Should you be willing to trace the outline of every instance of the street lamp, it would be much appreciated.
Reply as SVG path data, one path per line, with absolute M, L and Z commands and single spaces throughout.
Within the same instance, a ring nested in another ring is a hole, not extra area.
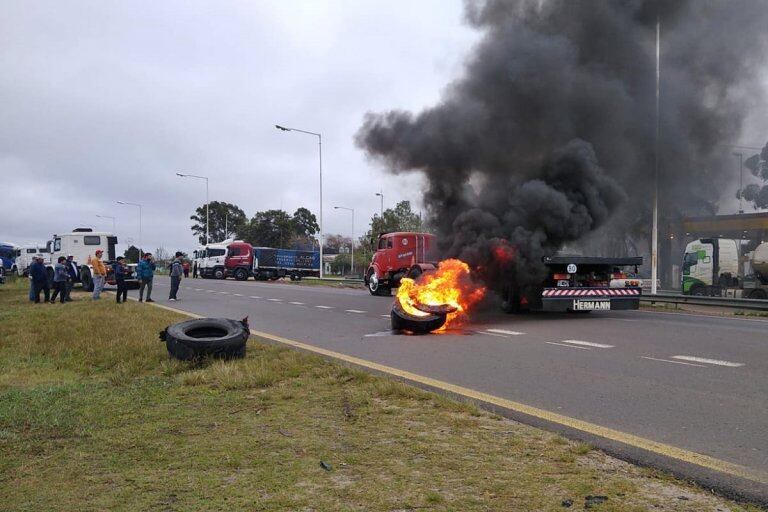
M 740 181 L 739 192 L 739 214 L 744 214 L 743 207 L 743 152 L 732 152 L 732 156 L 739 156 Z
M 187 177 L 192 178 L 201 179 L 205 180 L 206 186 L 206 245 L 210 244 L 209 229 L 209 181 L 208 177 L 181 173 L 177 172 L 176 175 L 180 177 Z
M 101 218 L 105 218 L 110 219 L 112 220 L 113 230 L 112 230 L 114 235 L 116 229 L 115 226 L 115 219 L 117 219 L 113 216 L 101 215 L 97 214 L 96 217 Z
M 341 206 L 334 206 L 334 209 L 346 210 L 351 212 L 352 220 L 351 248 L 351 265 L 353 275 L 354 273 L 354 248 L 355 238 L 354 240 L 355 235 L 354 226 L 355 226 L 354 219 L 354 208 L 345 207 Z
M 384 191 L 375 193 L 375 195 L 380 197 L 380 213 L 382 220 L 383 218 L 383 207 L 384 197 L 383 192 Z
M 117 204 L 134 206 L 138 207 L 139 213 L 139 249 L 140 253 L 139 255 L 140 259 L 143 255 L 142 246 L 142 205 L 137 203 L 127 202 L 121 201 L 117 201 Z
M 294 128 L 290 128 L 279 125 L 274 125 L 278 130 L 285 131 L 293 131 L 318 137 L 319 153 L 320 203 L 320 220 L 319 224 L 320 230 L 319 248 L 320 256 L 320 278 L 323 278 L 324 274 L 323 249 L 323 198 L 322 175 L 322 137 L 320 133 L 312 132 Z

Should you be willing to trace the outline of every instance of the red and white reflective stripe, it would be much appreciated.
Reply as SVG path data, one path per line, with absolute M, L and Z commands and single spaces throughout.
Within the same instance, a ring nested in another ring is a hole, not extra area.
M 640 290 L 629 288 L 627 289 L 544 289 L 542 293 L 542 297 L 560 297 L 583 296 L 640 296 Z

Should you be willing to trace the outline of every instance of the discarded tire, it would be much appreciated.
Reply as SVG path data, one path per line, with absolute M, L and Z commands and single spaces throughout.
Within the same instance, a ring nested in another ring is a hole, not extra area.
M 160 340 L 165 342 L 168 351 L 171 356 L 181 360 L 193 360 L 208 357 L 228 359 L 244 357 L 246 352 L 246 343 L 250 333 L 247 318 L 241 321 L 222 318 L 205 318 L 185 321 L 170 326 L 159 333 Z
M 426 334 L 442 327 L 446 321 L 446 314 L 427 314 L 423 316 L 419 316 L 413 315 L 405 311 L 398 300 L 395 300 L 391 312 L 391 326 L 393 330 L 397 330 L 408 331 L 415 334 Z

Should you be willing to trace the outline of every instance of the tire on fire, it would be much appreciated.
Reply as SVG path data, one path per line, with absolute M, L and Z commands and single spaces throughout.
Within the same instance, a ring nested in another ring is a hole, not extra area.
M 170 355 L 176 359 L 188 361 L 209 357 L 227 359 L 244 357 L 246 352 L 246 343 L 250 333 L 247 320 L 238 321 L 224 318 L 205 318 L 189 320 L 172 325 L 160 332 L 159 338 L 166 343 L 166 347 Z
M 446 322 L 446 314 L 427 314 L 424 316 L 419 316 L 413 315 L 405 311 L 398 300 L 395 300 L 391 312 L 391 326 L 393 330 L 409 331 L 415 334 L 426 334 L 441 328 Z

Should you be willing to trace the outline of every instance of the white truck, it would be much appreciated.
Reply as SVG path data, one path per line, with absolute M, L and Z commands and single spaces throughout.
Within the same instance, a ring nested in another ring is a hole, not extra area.
M 763 242 L 757 245 L 748 241 L 720 238 L 705 238 L 695 240 L 687 244 L 683 260 L 681 286 L 683 295 L 710 296 L 719 296 L 737 298 L 768 299 L 768 242 Z
M 46 246 L 34 245 L 21 246 L 16 251 L 16 270 L 19 276 L 27 277 L 29 269 L 34 257 L 42 257 L 47 265 L 51 264 L 50 255 Z
M 228 252 L 228 247 L 235 239 L 228 239 L 221 242 L 209 244 L 200 247 L 193 252 L 193 256 L 192 269 L 193 275 L 197 275 L 203 278 L 225 279 L 226 275 L 226 269 L 225 262 Z
M 116 259 L 115 247 L 117 243 L 117 238 L 114 234 L 107 232 L 96 232 L 91 228 L 76 228 L 72 232 L 59 235 L 53 235 L 53 239 L 47 243 L 47 247 L 51 262 L 47 268 L 50 280 L 53 278 L 53 266 L 60 256 L 72 255 L 79 269 L 79 277 L 84 290 L 93 291 L 93 268 L 88 259 L 94 256 L 96 250 L 101 250 L 105 253 L 102 258 L 107 268 L 107 284 L 114 285 L 115 281 L 112 274 L 111 265 Z M 128 287 L 138 288 L 138 281 L 136 277 L 136 264 L 127 264 L 128 272 L 126 278 Z

